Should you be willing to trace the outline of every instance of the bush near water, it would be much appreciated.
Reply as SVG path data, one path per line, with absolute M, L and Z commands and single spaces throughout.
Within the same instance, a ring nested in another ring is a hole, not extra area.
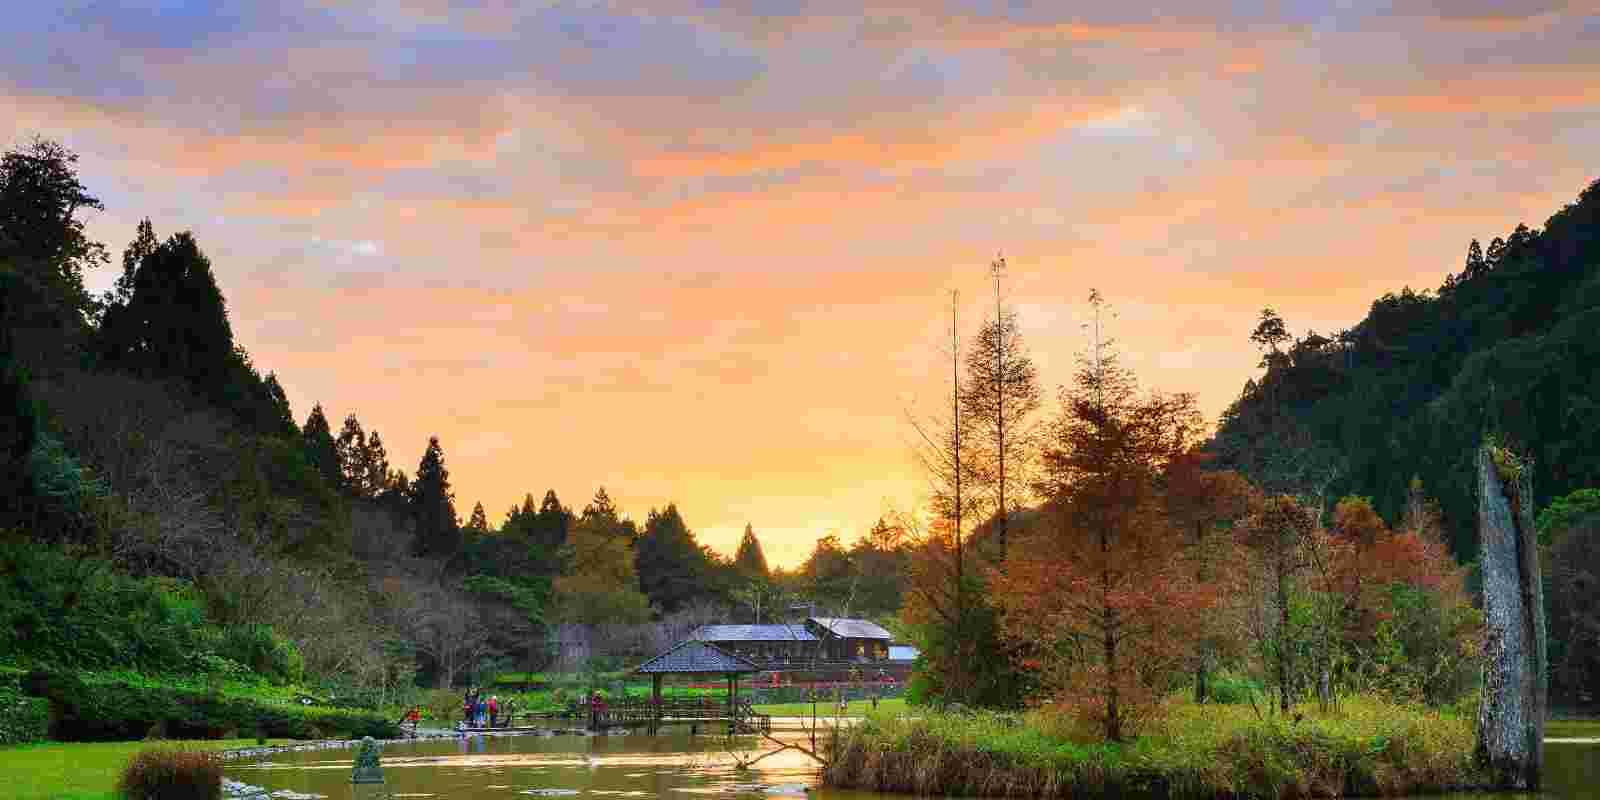
M 400 732 L 395 722 L 377 714 L 345 709 L 329 709 L 273 704 L 246 697 L 232 697 L 212 692 L 120 682 L 89 684 L 73 673 L 35 670 L 23 680 L 27 692 L 49 699 L 51 719 L 50 738 L 60 741 L 109 741 L 154 738 L 218 739 L 245 736 L 298 739 L 335 738 L 399 738 Z
M 1308 711 L 1304 718 L 1260 717 L 1248 706 L 1180 704 L 1141 737 L 1121 745 L 1102 742 L 1068 715 L 1043 709 L 1019 714 L 982 711 L 928 711 L 912 718 L 870 714 L 862 724 L 840 731 L 824 779 L 833 787 L 920 794 L 1022 797 L 1103 796 L 1189 798 L 1293 798 L 1419 794 L 1480 783 L 1470 760 L 1474 736 L 1471 718 L 1452 711 L 1424 710 L 1371 698 L 1348 698 L 1326 715 Z
M 118 782 L 117 790 L 125 800 L 216 800 L 221 797 L 222 762 L 217 753 L 153 748 L 139 753 L 128 763 Z

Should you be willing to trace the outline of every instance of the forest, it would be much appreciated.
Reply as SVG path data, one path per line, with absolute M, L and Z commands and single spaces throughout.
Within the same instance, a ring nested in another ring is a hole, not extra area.
M 1108 741 L 1127 739 L 1180 689 L 1200 701 L 1262 703 L 1279 711 L 1357 691 L 1439 707 L 1465 702 L 1476 686 L 1472 453 L 1488 433 L 1531 458 L 1548 586 L 1553 697 L 1573 707 L 1595 702 L 1585 688 L 1600 685 L 1600 613 L 1593 592 L 1600 512 L 1595 324 L 1600 315 L 1600 183 L 1535 229 L 1469 247 L 1465 267 L 1436 291 L 1388 293 L 1350 330 L 1297 337 L 1270 307 L 1249 337 L 1261 348 L 1260 370 L 1212 429 L 1191 395 L 1142 392 L 1100 324 L 1108 300 L 1089 295 L 1096 322 L 1078 372 L 1049 409 L 1014 313 L 1001 304 L 1004 260 L 994 263 L 995 312 L 971 343 L 953 341 L 948 415 L 915 420 L 921 463 L 935 488 L 926 507 L 878 520 L 850 539 L 827 535 L 795 570 L 769 568 L 753 523 L 731 557 L 702 546 L 674 503 L 631 520 L 601 487 L 578 509 L 546 490 L 492 518 L 481 504 L 458 510 L 442 441 L 429 439 L 411 471 L 378 432 L 382 409 L 292 412 L 277 375 L 256 365 L 230 329 L 226 299 L 195 233 L 159 235 L 149 219 L 132 232 L 113 290 L 91 297 L 84 272 L 114 264 L 109 249 L 85 236 L 82 214 L 100 207 L 65 146 L 38 139 L 4 153 L 0 171 L 0 398 L 8 409 L 0 439 L 0 652 L 9 667 L 237 676 L 391 698 L 420 687 L 454 687 L 509 671 L 615 669 L 658 650 L 703 622 L 775 620 L 796 606 L 877 620 L 924 653 L 910 690 L 913 701 L 1014 708 L 1049 700 L 1080 711 Z
M 608 670 L 654 653 L 703 622 L 769 620 L 801 601 L 824 612 L 891 619 L 898 610 L 906 546 L 880 527 L 851 545 L 826 536 L 796 570 L 769 569 L 753 526 L 731 558 L 701 546 L 676 505 L 650 510 L 642 523 L 620 513 L 603 487 L 578 511 L 551 492 L 531 493 L 494 523 L 482 505 L 458 510 L 443 443 L 430 438 L 413 464 L 352 410 L 339 419 L 316 404 L 298 423 L 275 373 L 261 371 L 231 332 L 226 299 L 198 237 L 187 230 L 160 237 L 152 220 L 142 221 L 121 254 L 114 288 L 97 298 L 84 288 L 85 272 L 113 265 L 109 248 L 84 236 L 83 215 L 101 204 L 79 178 L 74 154 L 56 142 L 37 140 L 6 152 L 0 164 L 0 400 L 6 407 L 0 481 L 0 661 L 11 667 L 256 677 L 351 696 L 394 697 L 410 688 L 486 682 L 504 670 Z

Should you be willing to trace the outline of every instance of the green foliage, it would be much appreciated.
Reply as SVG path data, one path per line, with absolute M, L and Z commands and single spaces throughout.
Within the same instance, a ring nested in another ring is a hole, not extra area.
M 978 711 L 946 712 L 920 709 L 914 718 L 871 713 L 863 723 L 844 730 L 822 778 L 830 786 L 932 795 L 1069 797 L 1074 796 L 1154 795 L 1174 798 L 1339 796 L 1349 794 L 1413 795 L 1476 782 L 1471 760 L 1473 732 L 1470 718 L 1421 711 L 1369 698 L 1345 698 L 1338 711 L 1308 716 L 1299 723 L 1255 717 L 1251 711 L 1235 706 L 1178 704 L 1145 735 L 1122 746 L 1095 742 L 1071 717 L 1045 708 L 1022 715 Z
M 0 745 L 13 745 L 47 740 L 49 731 L 49 708 L 46 700 L 25 695 L 14 685 L 0 684 Z
M 1600 519 L 1600 489 L 1592 488 L 1582 488 L 1552 500 L 1550 504 L 1538 513 L 1535 525 L 1540 545 L 1549 546 L 1554 535 L 1587 521 Z
M 225 631 L 219 654 L 247 667 L 256 673 L 280 684 L 298 683 L 304 676 L 304 664 L 302 656 L 295 644 L 277 635 L 270 625 L 256 624 L 230 625 Z
M 20 663 L 91 669 L 130 665 L 153 671 L 187 670 L 203 639 L 203 621 L 190 595 L 179 585 L 162 579 L 136 579 L 113 571 L 109 562 L 93 558 L 74 558 L 57 549 L 14 541 L 0 543 L 0 651 Z
M 919 653 L 907 691 L 908 701 L 914 704 L 940 704 L 953 703 L 1003 709 L 1018 708 L 1033 687 L 1031 675 L 1019 665 L 1002 637 L 1000 612 L 991 601 L 984 580 L 969 573 L 965 578 L 967 605 L 959 620 L 952 624 L 941 620 L 911 626 Z M 950 663 L 957 659 L 965 660 L 963 673 L 969 688 L 959 692 L 948 685 L 946 677 L 956 673 Z M 977 658 L 970 658 L 971 653 L 982 654 Z
M 117 791 L 128 800 L 218 800 L 222 795 L 223 762 L 217 753 L 155 748 L 143 751 L 130 760 L 118 782 Z
M 461 548 L 461 535 L 454 505 L 454 494 L 451 488 L 448 469 L 444 465 L 444 455 L 438 437 L 430 437 L 428 446 L 419 464 L 416 476 L 411 485 L 411 507 L 417 523 L 416 551 L 418 555 L 447 559 L 455 556 Z
M 10 332 L 0 351 L 16 357 L 19 363 L 33 368 L 68 364 L 87 335 L 87 324 L 97 306 L 84 288 L 83 273 L 108 261 L 104 246 L 85 237 L 83 212 L 105 208 L 77 179 L 77 155 L 57 142 L 35 139 L 0 155 L 0 290 L 8 299 L 0 304 L 0 328 Z
M 1221 673 L 1212 676 L 1208 685 L 1208 701 L 1219 704 L 1236 705 L 1250 703 L 1253 697 L 1261 696 L 1266 687 L 1259 681 L 1248 676 L 1229 673 Z
M 344 709 L 330 709 L 276 703 L 185 688 L 127 682 L 89 683 L 68 672 L 36 671 L 26 678 L 26 691 L 49 699 L 57 720 L 52 738 L 62 741 L 107 741 L 142 738 L 155 725 L 163 726 L 169 736 L 180 738 L 231 738 L 241 732 L 261 731 L 264 736 L 289 739 L 348 738 L 370 735 L 379 738 L 396 738 L 399 732 L 393 721 L 383 716 Z
M 1434 294 L 1407 290 L 1377 299 L 1361 323 L 1331 339 L 1307 335 L 1245 392 L 1223 417 L 1216 439 L 1223 467 L 1238 467 L 1259 483 L 1264 483 L 1263 465 L 1282 444 L 1266 434 L 1281 419 L 1303 430 L 1305 438 L 1284 454 L 1303 467 L 1312 451 L 1332 447 L 1348 459 L 1330 495 L 1353 493 L 1373 496 L 1379 511 L 1392 520 L 1403 509 L 1408 478 L 1418 474 L 1440 500 L 1451 550 L 1460 562 L 1476 554 L 1474 453 L 1484 431 L 1495 431 L 1530 456 L 1535 506 L 1581 487 L 1600 485 L 1600 341 L 1591 334 L 1600 322 L 1600 185 L 1595 183 L 1536 232 L 1521 226 Z
M 183 378 L 213 401 L 224 398 L 236 364 L 236 354 L 225 302 L 209 261 L 190 232 L 177 233 L 158 245 L 146 219 L 124 257 L 124 274 L 118 286 L 120 296 L 110 297 L 98 335 L 102 364 L 154 377 Z
M 640 588 L 651 604 L 666 614 L 681 610 L 690 601 L 722 593 L 727 587 L 714 584 L 713 577 L 717 572 L 714 557 L 700 547 L 692 531 L 688 529 L 675 504 L 669 503 L 663 511 L 650 510 L 643 530 L 635 544 L 635 563 Z

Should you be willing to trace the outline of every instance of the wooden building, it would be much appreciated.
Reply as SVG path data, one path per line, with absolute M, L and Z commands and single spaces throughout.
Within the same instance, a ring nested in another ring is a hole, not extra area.
M 880 626 L 867 620 L 811 617 L 799 623 L 760 625 L 706 625 L 696 630 L 691 638 L 709 643 L 762 666 L 764 670 L 806 669 L 821 666 L 880 666 L 887 665 L 892 634 Z

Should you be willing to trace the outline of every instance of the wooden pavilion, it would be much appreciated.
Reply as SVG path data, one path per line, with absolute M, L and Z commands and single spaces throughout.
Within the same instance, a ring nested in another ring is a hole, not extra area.
M 737 727 L 741 720 L 742 712 L 737 703 L 737 696 L 739 676 L 761 672 L 762 668 L 750 660 L 728 652 L 710 643 L 696 639 L 686 639 L 637 667 L 634 674 L 650 675 L 652 683 L 651 707 L 652 711 L 652 727 L 659 726 L 670 710 L 662 702 L 662 681 L 668 675 L 723 676 L 727 685 L 726 718 L 729 724 Z

